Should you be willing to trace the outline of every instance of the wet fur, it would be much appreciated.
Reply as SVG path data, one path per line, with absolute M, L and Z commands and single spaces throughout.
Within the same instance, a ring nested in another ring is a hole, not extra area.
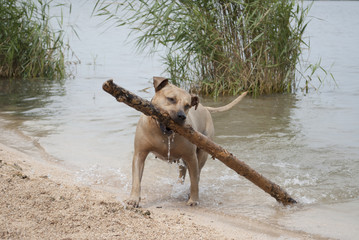
M 187 205 L 193 206 L 199 204 L 199 185 L 200 173 L 208 157 L 207 153 L 196 146 L 183 137 L 177 134 L 173 135 L 172 131 L 159 123 L 151 117 L 142 114 L 139 120 L 136 130 L 134 146 L 134 152 L 132 166 L 132 189 L 127 204 L 134 207 L 138 207 L 140 200 L 141 183 L 146 157 L 151 152 L 161 159 L 173 161 L 183 160 L 184 165 L 180 166 L 180 170 L 179 179 L 183 182 L 188 168 L 190 180 L 190 196 Z M 211 139 L 214 137 L 214 130 L 212 118 L 208 109 L 199 103 L 199 96 L 192 95 L 180 88 L 168 83 L 167 79 L 159 77 L 154 77 L 153 82 L 155 90 L 155 94 L 151 101 L 153 105 L 167 111 L 172 119 L 179 124 L 189 124 L 195 129 Z M 168 160 L 168 136 L 173 137 L 170 149 L 170 156 Z M 228 110 L 231 106 L 225 109 Z

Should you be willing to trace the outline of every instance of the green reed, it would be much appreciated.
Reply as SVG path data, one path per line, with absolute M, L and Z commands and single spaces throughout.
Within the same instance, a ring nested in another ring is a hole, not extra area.
M 98 0 L 94 9 L 96 15 L 105 16 L 107 22 L 111 21 L 118 26 L 128 24 L 137 35 L 137 48 L 142 49 L 149 47 L 153 52 L 160 47 L 165 47 L 166 53 L 163 58 L 172 82 L 191 87 L 198 87 L 202 93 L 215 95 L 224 94 L 237 94 L 241 91 L 248 90 L 255 95 L 262 94 L 291 92 L 296 89 L 295 73 L 304 42 L 302 38 L 307 24 L 305 19 L 310 7 L 305 7 L 301 1 L 285 0 L 233 0 L 225 1 L 217 0 L 207 1 L 201 0 L 197 1 L 183 0 L 179 1 L 151 0 L 133 0 L 115 1 L 111 3 Z
M 39 0 L 35 1 L 17 0 L 0 0 L 0 78 L 33 78 L 44 77 L 52 79 L 65 77 L 65 65 L 64 54 L 66 47 L 63 39 L 64 35 L 63 30 L 54 30 L 51 25 L 52 19 L 49 13 L 52 1 L 45 1 Z M 58 18 L 57 24 L 61 24 L 62 19 Z

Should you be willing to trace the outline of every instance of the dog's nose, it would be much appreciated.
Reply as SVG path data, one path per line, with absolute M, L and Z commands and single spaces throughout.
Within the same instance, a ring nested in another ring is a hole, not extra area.
M 186 114 L 185 116 L 184 112 L 179 112 L 177 115 L 178 120 L 182 122 L 185 120 L 186 120 Z

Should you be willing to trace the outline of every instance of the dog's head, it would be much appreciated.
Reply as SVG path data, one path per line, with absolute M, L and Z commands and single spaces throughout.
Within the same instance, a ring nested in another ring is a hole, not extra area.
M 176 123 L 180 124 L 184 124 L 186 120 L 189 109 L 194 106 L 196 110 L 197 109 L 199 102 L 198 96 L 192 95 L 186 91 L 182 89 L 171 84 L 169 84 L 168 79 L 160 77 L 154 77 L 153 82 L 155 90 L 155 95 L 152 100 L 152 104 L 159 107 L 168 112 L 170 116 Z

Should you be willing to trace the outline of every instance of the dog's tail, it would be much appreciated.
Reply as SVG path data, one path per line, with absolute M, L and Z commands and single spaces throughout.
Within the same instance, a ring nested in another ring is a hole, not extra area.
M 239 97 L 238 97 L 230 103 L 224 106 L 220 107 L 212 108 L 214 107 L 205 107 L 209 112 L 213 113 L 217 112 L 221 112 L 226 111 L 230 109 L 240 102 L 247 94 L 247 92 L 242 93 Z

